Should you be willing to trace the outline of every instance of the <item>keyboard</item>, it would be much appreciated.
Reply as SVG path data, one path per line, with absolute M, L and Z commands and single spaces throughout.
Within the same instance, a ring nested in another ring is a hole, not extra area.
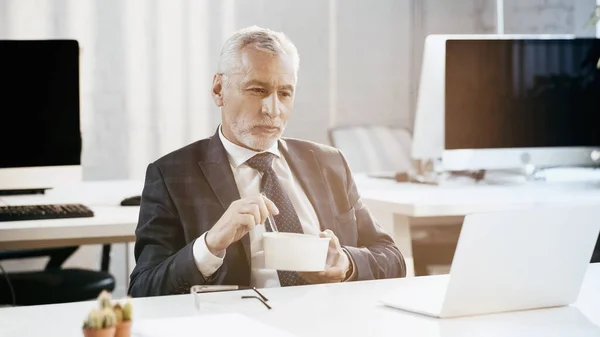
M 93 217 L 94 215 L 93 211 L 87 206 L 80 204 L 45 204 L 41 205 L 27 205 L 5 206 L 0 206 L 0 222 L 5 221 L 39 220 L 52 219 L 74 218 Z

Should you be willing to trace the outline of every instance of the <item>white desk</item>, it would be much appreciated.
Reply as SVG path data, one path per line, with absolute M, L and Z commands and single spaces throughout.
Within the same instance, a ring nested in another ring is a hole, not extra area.
M 411 235 L 419 226 L 432 225 L 452 225 L 461 224 L 466 214 L 477 212 L 527 208 L 538 206 L 565 205 L 600 205 L 600 182 L 540 182 L 520 184 L 494 185 L 483 183 L 479 184 L 471 182 L 452 182 L 438 186 L 412 183 L 399 183 L 389 179 L 376 179 L 361 175 L 356 175 L 355 180 L 364 202 L 378 221 L 393 237 L 406 259 L 409 276 L 414 274 L 412 254 Z
M 505 185 L 497 185 L 469 183 L 462 184 L 454 183 L 439 186 L 413 183 L 399 183 L 389 179 L 377 179 L 358 174 L 355 179 L 364 200 L 371 206 L 380 207 L 386 207 L 398 214 L 417 218 L 461 216 L 474 212 L 524 208 L 541 205 L 564 204 L 600 204 L 600 182 L 593 183 L 579 182 L 541 182 Z
M 17 196 L 0 196 L 0 204 L 19 205 L 42 204 L 82 203 L 90 207 L 95 213 L 94 217 L 82 218 L 0 222 L 0 250 L 38 248 L 72 245 L 130 242 L 135 240 L 134 234 L 138 219 L 139 207 L 133 206 L 124 207 L 119 205 L 120 201 L 127 197 L 141 194 L 143 183 L 136 181 L 99 181 L 67 186 L 48 191 L 45 195 Z
M 94 217 L 82 218 L 0 222 L 0 250 L 26 249 L 97 244 L 125 243 L 123 279 L 128 280 L 134 263 L 130 249 L 130 242 L 135 242 L 135 229 L 137 225 L 139 213 L 139 206 L 119 206 L 124 198 L 142 194 L 143 182 L 137 181 L 98 181 L 66 186 L 47 191 L 45 195 L 15 196 L 0 196 L 0 204 L 19 205 L 80 203 L 90 207 L 94 213 Z M 127 280 L 123 287 L 127 289 Z
M 338 284 L 277 288 L 261 290 L 268 298 L 273 310 L 268 310 L 258 301 L 253 299 L 239 300 L 209 312 L 237 312 L 299 336 L 497 336 L 600 336 L 600 263 L 589 266 L 577 303 L 567 307 L 441 320 L 404 312 L 381 305 L 377 300 L 396 287 L 396 279 Z M 96 305 L 95 301 L 54 305 L 0 309 L 0 336 L 6 337 L 19 336 L 73 337 L 82 336 L 81 323 L 89 309 Z M 188 316 L 197 315 L 192 295 L 169 296 L 133 299 L 134 311 L 134 323 L 147 319 Z M 226 299 L 253 293 L 250 291 L 203 294 L 201 298 L 206 302 L 226 303 Z
M 89 218 L 81 218 L 0 222 L 0 250 L 42 248 L 74 245 L 97 244 L 131 242 L 135 240 L 134 232 L 137 222 L 139 207 L 128 208 L 120 207 L 108 207 L 95 206 L 91 207 L 96 216 Z

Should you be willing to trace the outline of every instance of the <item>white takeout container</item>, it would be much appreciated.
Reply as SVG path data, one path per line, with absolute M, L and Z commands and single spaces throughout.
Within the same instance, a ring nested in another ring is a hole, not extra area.
M 304 234 L 281 232 L 265 232 L 263 235 L 263 244 L 265 267 L 267 269 L 271 269 L 308 272 L 321 271 L 325 270 L 326 265 L 327 255 L 330 238 L 321 238 L 317 236 Z

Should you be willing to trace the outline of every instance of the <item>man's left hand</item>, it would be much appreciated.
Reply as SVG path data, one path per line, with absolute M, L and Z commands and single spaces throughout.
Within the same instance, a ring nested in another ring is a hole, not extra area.
M 318 234 L 321 237 L 329 237 L 330 239 L 325 270 L 320 272 L 299 272 L 298 274 L 308 282 L 312 284 L 343 282 L 346 278 L 346 276 L 352 266 L 350 258 L 341 247 L 339 240 L 331 230 L 326 230 Z

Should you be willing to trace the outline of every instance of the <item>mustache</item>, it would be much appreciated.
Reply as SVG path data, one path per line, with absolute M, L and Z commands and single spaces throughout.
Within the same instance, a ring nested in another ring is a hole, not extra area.
M 275 121 L 267 120 L 263 120 L 253 123 L 252 123 L 251 127 L 258 127 L 256 126 L 265 127 L 275 127 L 280 129 L 283 127 L 282 123 L 279 123 Z

